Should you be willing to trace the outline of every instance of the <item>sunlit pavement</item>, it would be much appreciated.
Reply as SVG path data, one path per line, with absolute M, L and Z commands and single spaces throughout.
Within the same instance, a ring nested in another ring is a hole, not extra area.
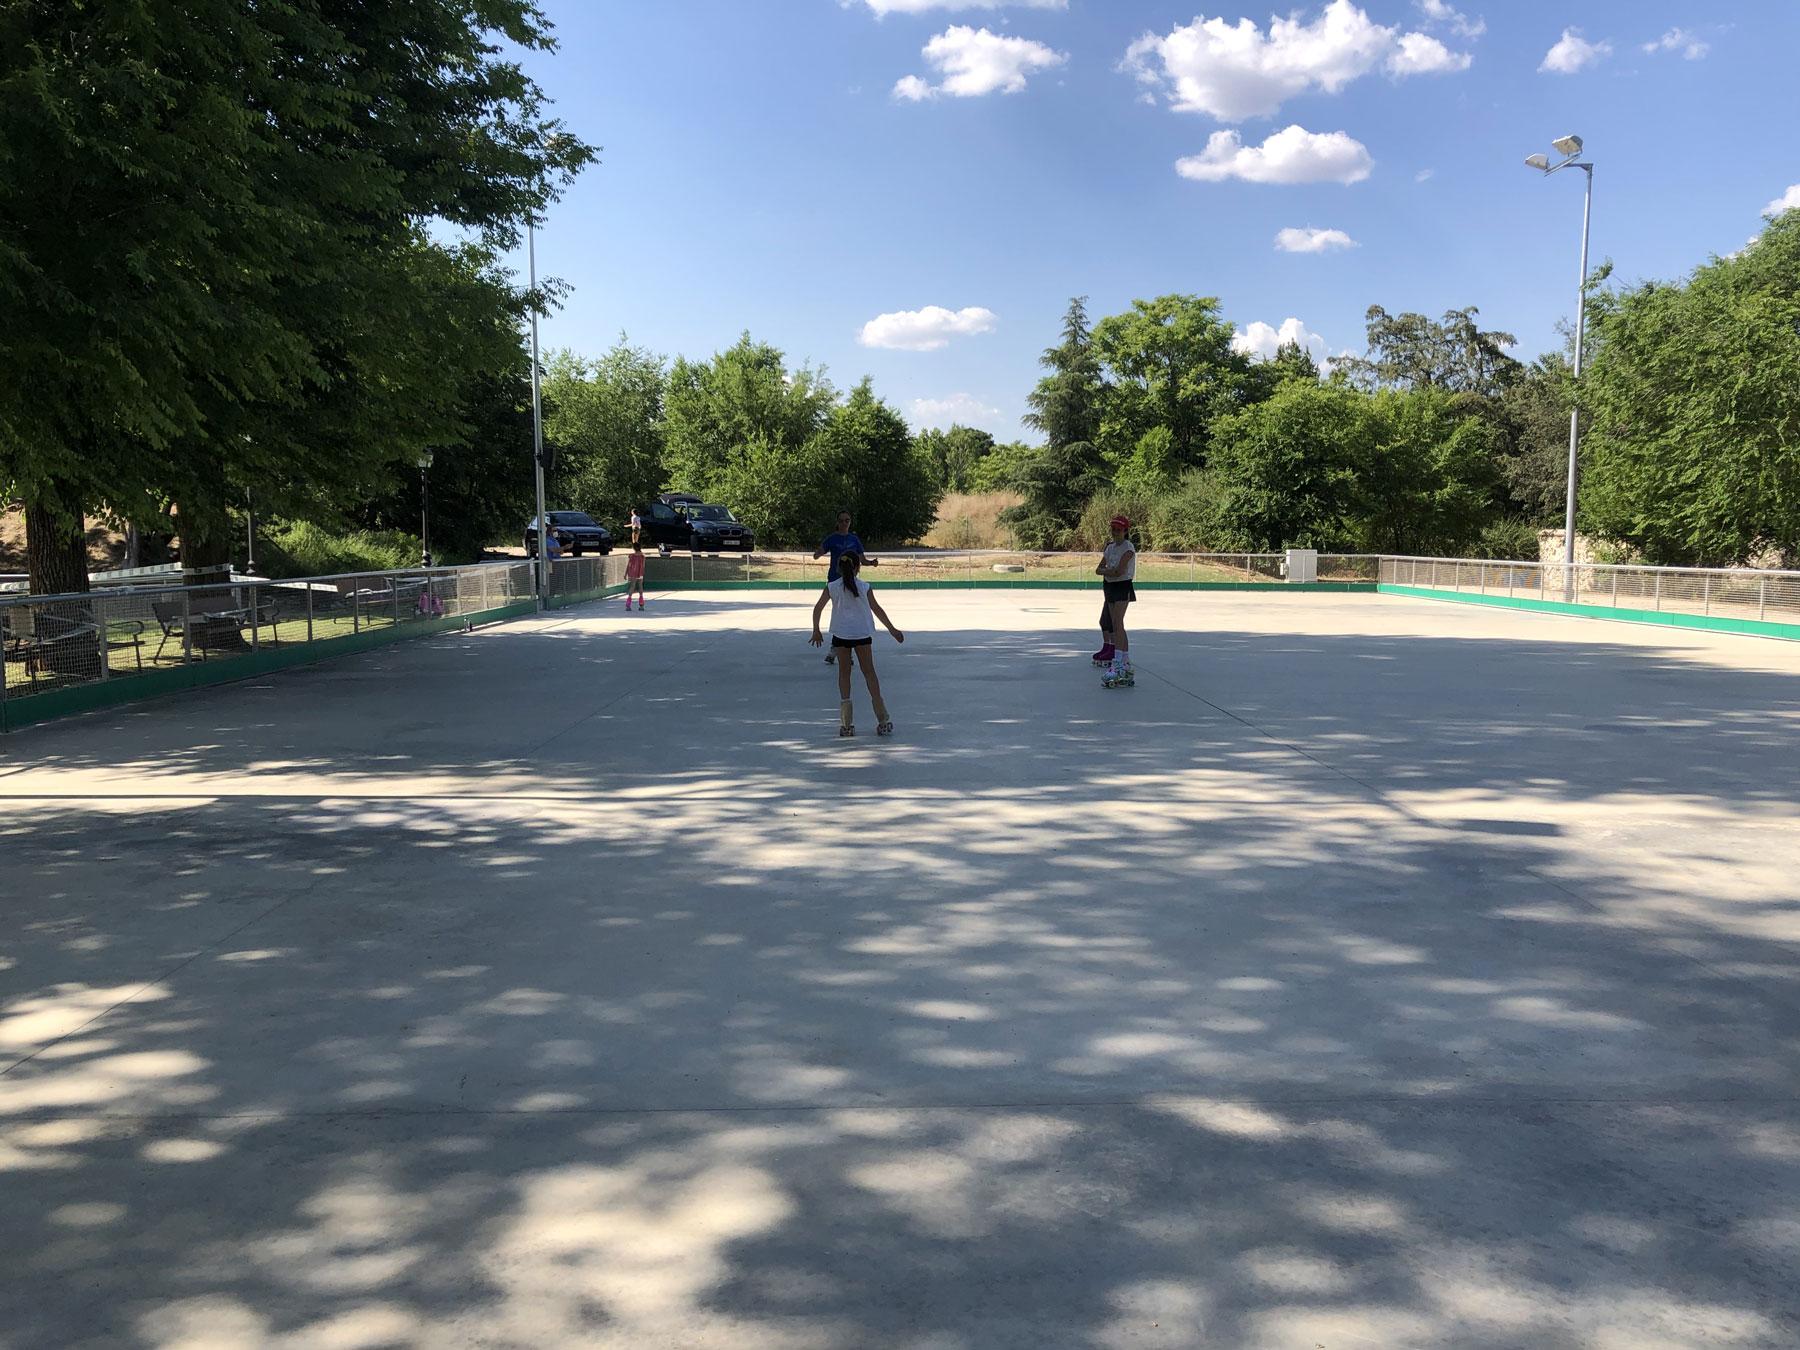
M 1800 1342 L 1800 645 L 1368 596 L 1149 593 L 1133 611 L 1137 688 L 1103 692 L 1091 593 L 889 593 L 908 643 L 877 648 L 900 735 L 880 742 L 859 686 L 857 740 L 838 741 L 833 676 L 804 641 L 809 595 L 654 595 L 644 615 L 608 603 L 37 729 L 0 743 L 0 1346 L 1180 1347 L 1792 1347 Z

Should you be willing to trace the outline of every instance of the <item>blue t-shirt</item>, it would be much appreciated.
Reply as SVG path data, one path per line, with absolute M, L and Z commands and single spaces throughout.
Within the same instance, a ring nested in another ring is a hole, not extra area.
M 829 552 L 830 558 L 830 565 L 827 582 L 838 580 L 840 576 L 839 562 L 842 555 L 847 552 L 864 553 L 864 548 L 861 540 L 854 532 L 846 533 L 838 533 L 834 532 L 823 540 L 820 546 L 821 551 Z

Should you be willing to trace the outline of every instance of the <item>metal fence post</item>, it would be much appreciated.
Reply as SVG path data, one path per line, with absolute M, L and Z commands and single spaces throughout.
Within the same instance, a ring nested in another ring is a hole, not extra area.
M 247 589 L 250 597 L 249 614 L 251 630 L 251 651 L 254 655 L 259 649 L 260 607 L 260 597 L 255 585 L 251 584 Z
M 306 587 L 306 642 L 310 645 L 314 640 L 314 591 L 310 580 Z
M 1658 571 L 1653 574 L 1654 580 L 1654 586 L 1655 608 L 1658 613 L 1662 608 L 1661 598 L 1662 578 L 1662 573 Z
M 95 629 L 99 651 L 99 681 L 104 682 L 110 678 L 110 646 L 109 631 L 104 611 L 104 601 L 97 598 L 94 602 L 94 613 Z
M 1764 621 L 1766 614 L 1767 577 L 1759 578 L 1758 621 Z
M 192 663 L 192 630 L 191 593 L 184 587 L 182 594 L 182 634 L 183 664 Z
M 1612 584 L 1611 588 L 1612 606 L 1616 609 L 1618 605 L 1618 592 L 1619 572 L 1615 569 L 1612 573 Z
M 1710 574 L 1703 574 L 1703 614 L 1710 615 L 1710 581 L 1711 579 Z
M 360 597 L 361 593 L 353 579 L 352 584 L 353 588 L 350 594 L 352 603 L 353 634 L 360 632 Z

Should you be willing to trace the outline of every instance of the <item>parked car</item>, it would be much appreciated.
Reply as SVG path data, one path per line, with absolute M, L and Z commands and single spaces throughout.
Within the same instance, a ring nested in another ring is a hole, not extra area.
M 603 556 L 611 552 L 613 545 L 612 534 L 585 513 L 577 511 L 548 511 L 548 516 L 552 533 L 562 546 L 567 556 L 580 556 L 585 552 L 597 553 Z M 535 516 L 525 525 L 523 541 L 527 557 L 535 558 L 537 554 L 537 521 Z
M 642 522 L 642 539 L 645 545 L 665 551 L 678 548 L 699 552 L 749 552 L 754 548 L 755 538 L 753 531 L 735 518 L 729 509 L 721 505 L 706 503 L 692 494 L 664 493 L 638 512 Z

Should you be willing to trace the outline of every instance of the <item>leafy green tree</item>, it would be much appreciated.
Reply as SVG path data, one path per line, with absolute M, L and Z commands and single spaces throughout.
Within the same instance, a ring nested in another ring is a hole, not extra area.
M 1176 294 L 1134 302 L 1129 312 L 1104 318 L 1094 326 L 1092 347 L 1105 377 L 1101 389 L 1098 443 L 1115 472 L 1125 468 L 1127 478 L 1145 487 L 1170 486 L 1185 469 L 1204 467 L 1211 420 L 1251 402 L 1258 391 L 1249 358 L 1232 348 L 1233 326 L 1221 317 L 1217 298 Z
M 1479 329 L 1477 307 L 1448 311 L 1438 322 L 1414 312 L 1391 315 L 1378 304 L 1366 312 L 1366 355 L 1336 361 L 1333 375 L 1364 388 L 1434 389 L 1496 397 L 1521 376 L 1521 366 L 1506 350 L 1517 341 L 1508 333 Z
M 1357 538 L 1358 471 L 1369 462 L 1375 442 L 1375 421 L 1368 396 L 1343 384 L 1321 385 L 1289 380 L 1262 403 L 1218 419 L 1213 428 L 1212 457 L 1203 486 L 1188 489 L 1207 502 L 1212 522 L 1206 532 L 1213 547 L 1226 550 L 1266 551 L 1294 547 L 1345 549 Z
M 918 539 L 932 526 L 942 491 L 930 460 L 918 449 L 903 417 L 874 394 L 871 382 L 865 378 L 831 414 L 819 435 L 833 474 L 841 484 L 840 500 L 852 510 L 860 536 L 873 543 L 904 544 Z M 819 518 L 819 527 L 830 522 Z
M 1525 369 L 1520 379 L 1506 390 L 1499 400 L 1509 436 L 1501 467 L 1509 500 L 1508 509 L 1523 519 L 1541 525 L 1562 524 L 1564 513 L 1570 414 L 1573 397 L 1572 364 L 1565 355 L 1554 353 L 1542 356 Z
M 35 589 L 84 587 L 85 564 L 73 546 L 83 514 L 97 508 L 149 525 L 176 501 L 189 561 L 222 557 L 227 507 L 246 492 L 298 508 L 364 491 L 455 427 L 454 395 L 472 348 L 456 339 L 516 315 L 519 300 L 491 263 L 525 213 L 538 210 L 593 151 L 544 115 L 540 90 L 494 38 L 522 51 L 551 49 L 548 23 L 528 0 L 375 2 L 200 0 L 178 6 L 123 0 L 108 5 L 11 4 L 0 9 L 0 361 L 0 484 L 25 499 Z M 424 229 L 433 220 L 467 228 L 478 241 L 461 249 L 436 244 Z
M 996 438 L 986 431 L 957 424 L 946 431 L 931 429 L 921 432 L 916 439 L 919 451 L 929 464 L 933 478 L 944 491 L 962 493 L 975 491 L 976 476 L 983 461 L 995 451 Z
M 1032 460 L 1040 449 L 1024 442 L 998 443 L 991 452 L 978 461 L 970 473 L 969 490 L 976 493 L 1021 492 Z
M 1050 371 L 1029 396 L 1025 423 L 1046 436 L 1046 444 L 1015 468 L 1013 485 L 1026 500 L 1000 517 L 1027 548 L 1056 547 L 1078 520 L 1086 500 L 1108 483 L 1109 475 L 1096 442 L 1100 433 L 1104 382 L 1084 297 L 1072 300 L 1065 314 L 1061 342 L 1044 353 L 1040 363 Z
M 548 412 L 545 419 L 546 442 L 556 451 L 554 494 L 558 500 L 604 521 L 620 522 L 660 490 L 664 481 L 664 400 L 667 375 L 663 359 L 622 339 L 597 361 L 583 358 L 570 351 L 557 352 L 549 360 L 543 386 Z
M 1354 499 L 1363 551 L 1409 555 L 1459 555 L 1475 542 L 1494 513 L 1494 491 L 1499 480 L 1504 431 L 1488 418 L 1457 412 L 1457 398 L 1439 389 L 1429 387 L 1409 390 L 1384 389 L 1372 396 L 1365 410 L 1367 438 L 1362 462 L 1356 466 Z
M 1580 399 L 1592 422 L 1583 443 L 1582 520 L 1589 529 L 1629 543 L 1657 563 L 1726 565 L 1743 562 L 1768 548 L 1800 553 L 1800 211 L 1791 210 L 1771 222 L 1758 240 L 1733 257 L 1713 259 L 1680 284 L 1649 283 L 1599 295 L 1593 308 L 1594 358 L 1581 380 Z
M 844 486 L 828 449 L 817 439 L 836 402 L 836 392 L 822 374 L 806 367 L 789 373 L 782 352 L 745 334 L 730 348 L 701 363 L 678 358 L 670 371 L 664 405 L 664 456 L 670 482 L 676 487 L 727 504 L 768 541 L 794 544 L 815 539 L 839 507 Z

